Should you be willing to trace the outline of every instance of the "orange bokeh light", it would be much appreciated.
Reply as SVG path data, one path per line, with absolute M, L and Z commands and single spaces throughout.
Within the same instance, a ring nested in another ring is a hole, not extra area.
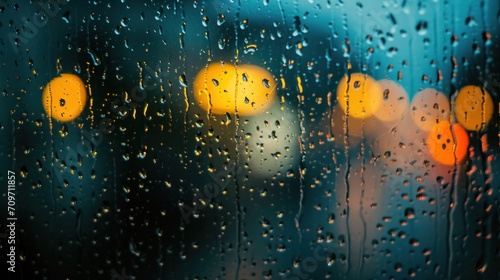
M 429 134 L 427 143 L 429 151 L 432 157 L 438 162 L 445 165 L 453 165 L 462 162 L 467 155 L 469 143 L 469 137 L 465 129 L 459 124 L 451 124 L 446 121 L 442 121 L 435 125 Z

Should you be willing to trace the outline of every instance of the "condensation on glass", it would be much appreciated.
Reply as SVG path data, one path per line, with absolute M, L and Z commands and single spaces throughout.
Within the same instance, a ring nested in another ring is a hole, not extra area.
M 2 170 L 14 170 L 18 175 L 17 263 L 25 278 L 52 279 L 407 279 L 500 279 L 499 158 L 499 1 L 411 1 L 284 0 L 176 1 L 48 1 L 0 2 L 2 115 L 0 119 Z

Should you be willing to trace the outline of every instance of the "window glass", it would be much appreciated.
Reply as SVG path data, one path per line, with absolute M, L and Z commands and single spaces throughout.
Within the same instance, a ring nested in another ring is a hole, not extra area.
M 499 191 L 500 185 L 499 113 L 500 67 L 498 62 L 500 9 L 498 1 L 385 0 L 381 1 L 318 0 L 74 1 L 61 0 L 19 1 L 0 0 L 0 87 L 2 91 L 0 109 L 2 201 L 1 244 L 13 279 L 257 279 L 500 279 Z

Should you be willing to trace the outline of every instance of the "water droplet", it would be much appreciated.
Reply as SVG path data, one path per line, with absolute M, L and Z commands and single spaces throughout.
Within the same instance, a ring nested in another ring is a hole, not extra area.
M 426 34 L 427 32 L 428 23 L 425 21 L 421 21 L 417 23 L 416 28 L 418 34 L 422 36 Z
M 391 47 L 387 50 L 386 55 L 389 57 L 393 57 L 397 54 L 398 50 L 396 47 Z
M 184 87 L 188 87 L 187 79 L 185 75 L 186 74 L 183 74 L 179 76 L 179 81 L 180 85 Z
M 219 14 L 217 18 L 217 25 L 220 26 L 225 23 L 225 18 L 224 14 Z
M 226 44 L 226 39 L 224 38 L 219 38 L 218 42 L 218 46 L 220 50 L 224 49 Z
M 279 252 L 285 252 L 286 250 L 286 246 L 284 244 L 280 244 L 278 245 L 276 250 Z
M 130 241 L 129 245 L 129 249 L 132 254 L 138 257 L 140 256 L 140 252 L 137 249 L 137 247 L 134 241 L 132 241 L 134 240 Z
M 451 45 L 454 47 L 458 46 L 459 40 L 457 35 L 453 35 L 451 38 Z
M 267 193 L 267 191 L 264 187 L 264 189 L 261 189 L 259 192 L 260 196 L 262 197 L 266 197 Z
M 248 26 L 248 19 L 243 19 L 245 20 L 242 20 L 240 24 L 240 28 L 243 30 L 247 28 Z
M 207 27 L 209 22 L 209 18 L 206 16 L 204 16 L 202 21 L 202 25 L 205 27 Z
M 415 247 L 419 246 L 419 242 L 418 239 L 412 238 L 409 240 L 410 245 L 414 247 Z
M 198 128 L 199 128 L 203 127 L 204 123 L 204 121 L 200 119 L 201 120 L 197 120 L 195 123 Z
M 477 22 L 475 21 L 474 17 L 470 16 L 466 18 L 465 23 L 466 25 L 470 27 L 477 26 Z
M 406 208 L 405 211 L 405 217 L 409 219 L 414 219 L 415 217 L 415 213 L 413 208 Z
M 28 174 L 28 170 L 26 166 L 22 166 L 24 167 L 21 167 L 20 172 L 20 174 L 22 178 L 26 178 Z
M 383 100 L 386 101 L 388 100 L 390 91 L 389 89 L 385 89 L 383 93 Z
M 122 18 L 120 24 L 122 25 L 120 26 L 127 27 L 128 25 L 129 19 L 127 18 Z
M 94 66 L 98 66 L 102 63 L 101 62 L 100 58 L 95 55 L 90 49 L 87 49 L 87 52 L 91 57 L 93 61 Z
M 263 79 L 262 81 L 263 85 L 267 88 L 270 88 L 269 80 L 267 79 Z
M 250 53 L 252 54 L 256 52 L 257 50 L 257 45 L 255 44 L 249 44 L 251 45 L 247 45 L 244 49 L 244 53 L 246 54 Z
M 260 221 L 260 222 L 263 228 L 267 228 L 270 227 L 270 222 L 269 220 L 265 218 L 261 218 Z
M 71 19 L 70 14 L 70 12 L 68 11 L 64 13 L 62 17 L 63 20 L 67 23 L 69 23 Z

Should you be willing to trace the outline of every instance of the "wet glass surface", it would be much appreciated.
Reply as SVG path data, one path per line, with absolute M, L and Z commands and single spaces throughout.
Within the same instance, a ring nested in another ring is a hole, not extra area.
M 14 279 L 500 279 L 500 193 L 499 111 L 500 67 L 498 62 L 500 9 L 498 1 L 389 0 L 385 1 L 252 0 L 178 1 L 4 1 L 0 1 L 1 158 L 2 208 L 0 215 L 2 254 L 10 253 L 8 218 L 16 217 L 15 238 L 15 273 L 8 273 Z M 15 172 L 15 216 L 6 210 L 10 196 L 8 170 Z

